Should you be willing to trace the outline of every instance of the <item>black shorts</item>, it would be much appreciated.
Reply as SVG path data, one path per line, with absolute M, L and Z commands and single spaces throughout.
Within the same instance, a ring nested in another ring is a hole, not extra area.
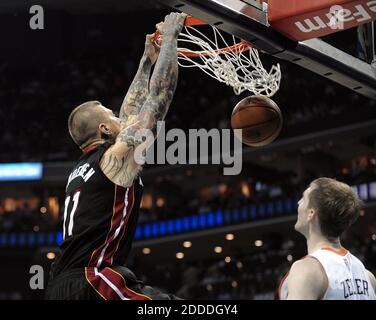
M 142 281 L 138 280 L 132 271 L 126 267 L 118 266 L 113 266 L 100 270 L 90 270 L 95 268 L 75 269 L 64 272 L 53 278 L 51 276 L 48 284 L 45 298 L 49 300 L 179 300 L 179 298 L 171 294 L 163 293 L 149 286 L 145 285 Z

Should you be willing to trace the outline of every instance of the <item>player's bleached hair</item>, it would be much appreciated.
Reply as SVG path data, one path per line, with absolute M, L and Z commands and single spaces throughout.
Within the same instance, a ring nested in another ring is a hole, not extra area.
M 91 141 L 99 137 L 98 126 L 102 120 L 102 114 L 95 110 L 95 107 L 102 105 L 99 101 L 88 101 L 76 107 L 71 113 L 68 120 L 68 126 L 69 132 L 74 142 L 82 149 L 89 145 Z
M 356 221 L 360 214 L 363 204 L 354 190 L 348 185 L 330 178 L 319 178 L 311 182 L 312 191 L 309 194 L 309 207 L 317 210 L 319 223 L 322 234 L 327 237 L 338 237 L 352 225 Z

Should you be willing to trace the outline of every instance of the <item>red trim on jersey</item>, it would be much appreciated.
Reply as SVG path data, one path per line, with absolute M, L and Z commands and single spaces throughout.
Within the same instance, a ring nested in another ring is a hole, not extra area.
M 340 249 L 335 249 L 331 247 L 324 247 L 320 249 L 325 250 L 327 250 L 332 252 L 341 256 L 345 256 L 347 255 L 349 251 L 344 248 Z
M 82 152 L 84 154 L 85 154 L 91 151 L 96 148 L 101 144 L 103 143 L 97 143 L 92 145 L 91 145 L 85 148 Z
M 104 257 L 107 252 L 107 250 L 111 243 L 114 239 L 116 230 L 119 226 L 121 222 L 123 215 L 125 193 L 128 191 L 124 188 L 118 188 L 115 184 L 114 199 L 113 208 L 113 212 L 111 220 L 111 225 L 106 237 L 105 241 L 103 244 L 93 251 L 90 260 L 88 264 L 89 267 L 101 267 L 104 261 Z
M 120 284 L 121 284 L 125 293 L 133 300 L 152 300 L 152 298 L 148 296 L 137 292 L 127 287 L 126 282 L 124 278 L 121 274 L 110 268 L 107 268 L 112 275 L 112 279 L 116 278 L 119 282 L 120 279 Z
M 115 211 L 121 213 L 121 220 L 117 228 L 120 228 L 116 236 L 116 228 L 114 234 L 104 256 L 103 261 L 103 265 L 112 265 L 114 255 L 115 255 L 120 244 L 124 233 L 126 229 L 133 207 L 134 201 L 134 184 L 129 190 L 123 194 L 125 195 L 116 199 L 115 207 Z M 117 190 L 125 188 L 116 186 Z M 125 203 L 127 200 L 127 206 L 125 209 Z
M 289 270 L 283 277 L 279 285 L 278 290 L 278 296 L 279 300 L 282 300 L 282 289 L 283 285 L 287 278 L 289 274 Z
M 137 293 L 128 288 L 124 279 L 121 275 L 108 267 L 106 267 L 112 265 L 113 258 L 117 251 L 119 246 L 123 239 L 127 225 L 133 209 L 135 196 L 134 195 L 135 183 L 129 188 L 125 188 L 115 185 L 113 208 L 113 212 L 111 220 L 111 225 L 103 244 L 93 251 L 88 265 L 85 269 L 86 279 L 90 284 L 103 299 L 120 299 L 143 300 L 148 300 L 152 298 Z
M 127 287 L 125 280 L 122 275 L 107 267 L 99 271 L 97 268 L 85 267 L 85 274 L 86 278 L 90 284 L 94 289 L 103 299 L 108 300 L 151 300 L 150 297 L 136 292 Z
M 133 208 L 134 200 L 134 183 L 129 189 L 118 186 L 115 186 L 115 192 L 113 208 L 113 214 L 111 220 L 111 226 L 104 243 L 93 252 L 88 266 L 101 268 L 103 266 L 107 266 L 112 264 L 113 258 L 118 248 L 124 233 Z M 125 207 L 127 201 L 127 207 Z

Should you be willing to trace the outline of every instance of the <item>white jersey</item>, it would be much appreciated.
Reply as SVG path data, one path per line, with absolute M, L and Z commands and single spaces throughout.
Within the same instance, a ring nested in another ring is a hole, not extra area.
M 340 250 L 336 250 L 331 248 L 322 248 L 309 255 L 320 262 L 325 272 L 328 279 L 328 287 L 322 300 L 376 300 L 376 295 L 367 271 L 362 262 L 348 251 L 344 249 Z M 280 299 L 286 299 L 288 295 L 287 279 L 288 273 L 282 281 L 279 290 Z

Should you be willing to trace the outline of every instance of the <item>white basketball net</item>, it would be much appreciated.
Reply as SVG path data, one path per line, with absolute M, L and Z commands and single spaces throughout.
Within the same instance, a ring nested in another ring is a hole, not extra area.
M 256 95 L 273 96 L 280 87 L 281 73 L 279 64 L 273 66 L 269 72 L 264 68 L 261 61 L 257 50 L 253 48 L 243 52 L 238 49 L 226 52 L 218 51 L 219 48 L 229 47 L 239 42 L 233 35 L 232 38 L 233 43 L 229 44 L 224 38 L 220 31 L 214 26 L 212 26 L 214 40 L 210 39 L 194 27 L 190 26 L 185 26 L 178 39 L 178 50 L 181 51 L 196 53 L 204 53 L 207 55 L 200 55 L 196 57 L 189 57 L 182 53 L 179 53 L 178 62 L 181 67 L 197 67 L 210 76 L 227 85 L 231 85 L 237 95 L 247 90 L 254 93 Z M 187 44 L 198 46 L 201 50 L 194 50 L 186 48 Z

